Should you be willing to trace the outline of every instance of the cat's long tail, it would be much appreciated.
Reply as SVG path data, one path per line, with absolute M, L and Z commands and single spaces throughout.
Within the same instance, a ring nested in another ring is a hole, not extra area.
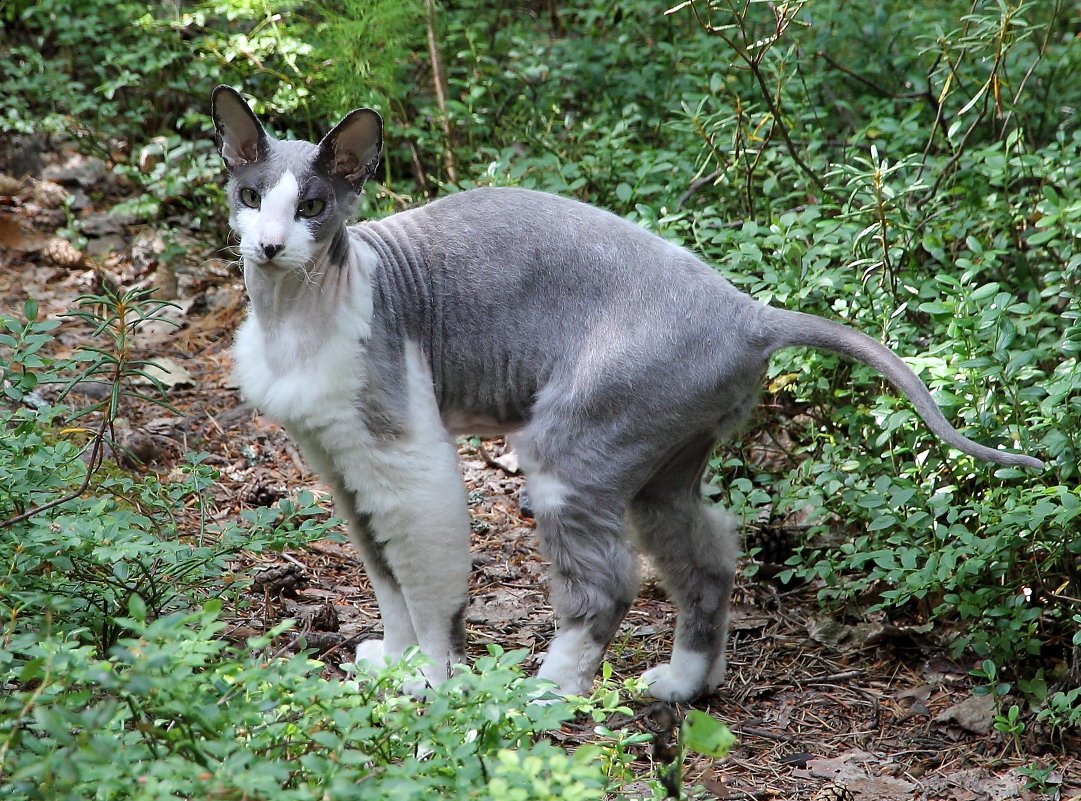
M 766 335 L 769 353 L 785 347 L 802 346 L 818 348 L 840 353 L 876 369 L 899 391 L 909 398 L 917 412 L 931 431 L 951 446 L 974 457 L 1000 465 L 1041 469 L 1045 466 L 1041 460 L 1025 455 L 1000 451 L 978 444 L 958 432 L 944 417 L 921 379 L 891 350 L 876 340 L 856 330 L 823 318 L 798 312 L 770 307 L 764 321 L 768 328 Z

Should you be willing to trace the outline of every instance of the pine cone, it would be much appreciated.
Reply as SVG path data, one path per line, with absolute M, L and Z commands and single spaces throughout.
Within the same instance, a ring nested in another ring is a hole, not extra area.
M 48 209 L 56 209 L 64 206 L 69 196 L 68 191 L 61 185 L 51 181 L 38 181 L 34 183 L 33 196 L 33 201 L 43 208 Z
M 293 563 L 285 563 L 262 568 L 257 570 L 253 577 L 253 584 L 256 589 L 264 592 L 273 597 L 284 596 L 294 597 L 298 591 L 306 588 L 309 583 L 302 567 Z
M 239 490 L 239 494 L 242 501 L 252 506 L 270 506 L 286 495 L 286 488 L 282 486 L 268 483 L 264 478 L 256 477 L 242 485 Z
M 756 557 L 758 561 L 767 564 L 783 565 L 794 552 L 795 544 L 792 529 L 773 525 L 747 525 L 744 540 L 744 550 L 748 552 L 753 548 L 760 548 Z
M 298 643 L 301 647 L 313 649 L 318 656 L 344 643 L 346 638 L 338 632 L 308 631 L 299 636 Z
M 327 632 L 338 632 L 340 629 L 340 619 L 336 610 L 333 604 L 327 602 L 312 614 L 310 621 L 311 628 L 318 631 Z
M 72 268 L 78 267 L 84 263 L 84 254 L 76 248 L 67 240 L 61 237 L 52 237 L 42 248 L 41 253 L 46 260 L 61 267 Z
M 812 796 L 811 801 L 855 801 L 855 795 L 846 787 L 836 783 L 831 783 L 822 787 Z

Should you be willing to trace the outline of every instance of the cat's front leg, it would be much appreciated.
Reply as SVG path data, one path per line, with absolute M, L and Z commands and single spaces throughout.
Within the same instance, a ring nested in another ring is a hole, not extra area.
M 370 514 L 357 512 L 357 501 L 355 495 L 340 488 L 334 490 L 338 512 L 348 521 L 350 539 L 360 554 L 371 586 L 376 598 L 383 629 L 383 638 L 366 640 L 357 645 L 355 654 L 357 662 L 366 662 L 376 668 L 383 667 L 389 655 L 392 661 L 411 647 L 419 644 L 402 590 L 388 564 L 382 547 L 375 538 Z
M 348 521 L 350 538 L 360 555 L 380 609 L 384 639 L 361 642 L 355 656 L 377 668 L 400 659 L 411 646 L 418 646 L 430 663 L 424 670 L 426 682 L 437 683 L 448 677 L 452 666 L 465 660 L 464 616 L 471 559 L 469 551 L 469 519 L 464 487 L 457 467 L 457 454 L 454 445 L 433 426 L 424 442 L 415 430 L 411 438 L 376 447 L 357 447 L 335 453 L 320 440 L 303 434 L 297 436 L 308 459 L 333 490 L 337 513 Z
M 373 476 L 363 497 L 354 502 L 373 510 L 360 515 L 363 525 L 353 529 L 353 539 L 362 555 L 379 603 L 384 629 L 383 658 L 397 661 L 411 645 L 418 645 L 429 663 L 424 669 L 425 678 L 433 685 L 448 678 L 453 665 L 465 662 L 465 632 L 464 623 L 471 558 L 469 550 L 469 520 L 464 487 L 457 469 L 456 451 L 451 443 L 444 441 L 422 451 L 408 448 L 386 460 L 378 474 Z M 374 655 L 374 645 L 369 647 L 365 657 Z

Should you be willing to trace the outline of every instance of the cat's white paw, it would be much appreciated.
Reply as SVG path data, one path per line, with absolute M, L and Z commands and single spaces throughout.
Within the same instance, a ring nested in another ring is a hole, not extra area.
M 362 662 L 366 662 L 370 666 L 377 669 L 384 667 L 386 663 L 384 658 L 385 652 L 383 640 L 375 639 L 363 641 L 356 646 L 355 653 L 355 659 L 358 665 Z
M 387 654 L 383 640 L 374 639 L 361 642 L 355 648 L 355 659 L 358 672 L 375 678 L 395 660 Z M 406 679 L 401 686 L 402 693 L 418 698 L 423 698 L 431 687 L 447 678 L 445 670 L 441 673 L 429 665 L 415 670 L 416 679 Z
M 588 627 L 583 625 L 570 625 L 558 632 L 543 660 L 537 675 L 541 678 L 556 683 L 560 695 L 588 696 L 593 685 L 595 675 L 603 655 L 603 647 L 597 643 Z
M 647 671 L 641 676 L 647 685 L 647 692 L 650 696 L 659 700 L 673 703 L 684 702 L 692 700 L 702 693 L 703 687 L 697 676 L 689 676 L 682 672 L 674 669 L 672 663 L 663 663 Z

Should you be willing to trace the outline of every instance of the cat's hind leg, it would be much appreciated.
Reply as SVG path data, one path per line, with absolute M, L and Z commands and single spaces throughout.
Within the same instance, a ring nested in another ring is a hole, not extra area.
M 541 508 L 533 495 L 535 519 L 543 553 L 551 562 L 550 598 L 557 615 L 557 631 L 539 673 L 540 677 L 556 682 L 564 694 L 588 694 L 604 653 L 635 597 L 638 585 L 637 558 L 626 544 L 620 512 L 577 493 L 557 511 Z
M 518 442 L 542 553 L 550 562 L 550 599 L 556 613 L 557 630 L 538 675 L 556 683 L 563 694 L 588 694 L 607 647 L 636 595 L 638 584 L 637 558 L 627 542 L 623 519 L 625 496 L 611 489 L 612 485 L 598 475 L 604 468 L 576 461 L 573 448 L 560 449 L 555 434 L 550 432 L 538 441 L 524 435 Z M 538 451 L 546 447 L 549 454 L 562 454 L 565 458 L 557 460 L 538 458 Z M 601 480 L 582 481 L 588 475 Z
M 651 696 L 673 702 L 690 700 L 717 687 L 724 678 L 729 606 L 735 574 L 737 520 L 725 510 L 704 505 L 699 482 L 714 440 L 706 436 L 681 448 L 634 497 L 629 506 L 628 522 L 641 547 L 651 556 L 677 609 L 678 617 L 671 661 L 654 667 L 644 674 Z

